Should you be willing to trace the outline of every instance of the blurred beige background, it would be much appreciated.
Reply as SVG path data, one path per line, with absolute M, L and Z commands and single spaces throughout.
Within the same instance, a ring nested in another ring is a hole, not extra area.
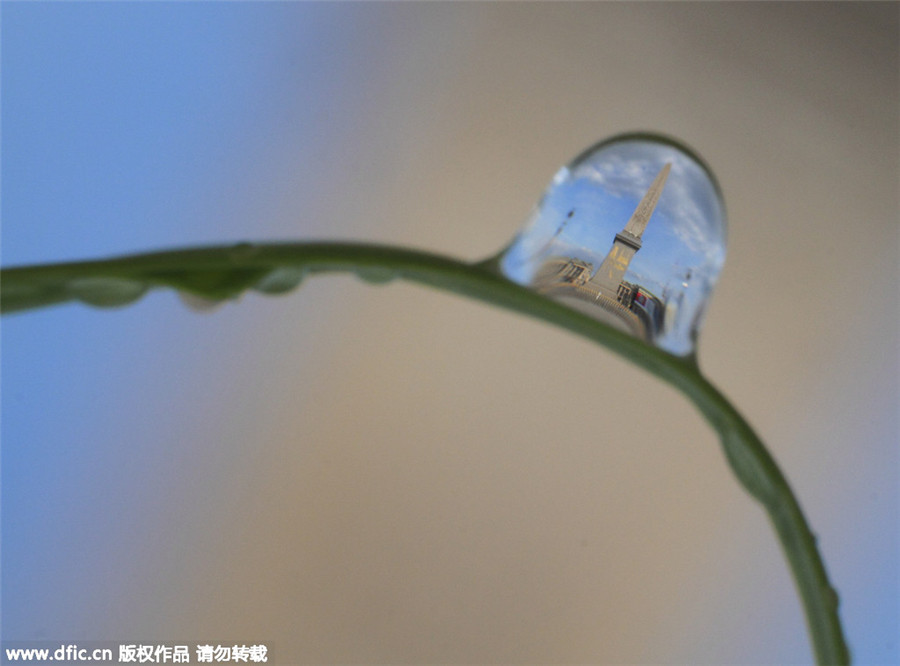
M 400 284 L 376 288 L 342 277 L 315 279 L 285 300 L 251 296 L 202 320 L 184 312 L 182 326 L 219 331 L 194 358 L 199 368 L 182 390 L 197 396 L 174 420 L 181 437 L 196 444 L 159 500 L 158 548 L 148 551 L 130 595 L 153 589 L 133 611 L 113 620 L 119 634 L 233 641 L 267 641 L 279 663 L 807 663 L 811 660 L 799 603 L 766 517 L 732 479 L 712 433 L 682 396 L 611 354 L 542 324 L 423 288 Z M 702 153 L 719 177 L 729 210 L 729 257 L 701 339 L 700 365 L 756 426 L 793 484 L 817 532 L 857 654 L 870 663 L 897 659 L 898 579 L 897 507 L 898 5 L 894 4 L 379 3 L 319 7 L 316 17 L 349 64 L 334 70 L 323 55 L 322 75 L 342 84 L 332 97 L 304 100 L 302 88 L 289 93 L 292 103 L 316 108 L 320 141 L 303 145 L 286 126 L 242 146 L 237 162 L 256 165 L 245 188 L 199 211 L 236 221 L 261 220 L 264 236 L 355 239 L 407 244 L 476 260 L 510 240 L 557 168 L 599 138 L 643 128 L 675 135 Z M 285 53 L 286 81 L 294 55 Z

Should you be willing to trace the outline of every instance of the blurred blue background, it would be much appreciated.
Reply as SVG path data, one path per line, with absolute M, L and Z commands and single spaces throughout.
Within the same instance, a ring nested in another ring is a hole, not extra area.
M 268 643 L 280 662 L 805 663 L 811 660 L 799 603 L 765 516 L 734 483 L 710 432 L 682 397 L 608 354 L 537 323 L 410 285 L 375 288 L 339 277 L 312 281 L 287 298 L 248 296 L 211 314 L 197 315 L 164 291 L 122 310 L 98 311 L 74 305 L 5 317 L 2 326 L 2 588 L 0 624 L 3 640 Z M 702 153 L 721 179 L 729 211 L 729 258 L 700 343 L 700 362 L 767 440 L 806 508 L 841 598 L 841 612 L 858 663 L 900 663 L 900 559 L 898 499 L 898 6 L 894 4 L 630 4 L 2 3 L 2 264 L 8 266 L 240 240 L 350 238 L 409 244 L 474 259 L 494 252 L 511 238 L 558 167 L 595 140 L 630 129 L 672 133 Z

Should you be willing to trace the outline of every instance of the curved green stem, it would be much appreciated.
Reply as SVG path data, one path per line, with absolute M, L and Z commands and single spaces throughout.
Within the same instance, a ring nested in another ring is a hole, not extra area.
M 540 319 L 607 347 L 682 391 L 695 405 L 720 436 L 726 458 L 742 486 L 764 506 L 773 524 L 802 599 L 816 661 L 821 664 L 849 664 L 849 656 L 837 610 L 838 598 L 830 584 L 815 541 L 799 505 L 782 473 L 754 431 L 720 392 L 702 376 L 693 358 L 680 358 L 651 346 L 501 277 L 493 260 L 472 264 L 429 253 L 393 247 L 344 243 L 282 243 L 204 248 L 145 254 L 107 260 L 4 269 L 0 275 L 0 312 L 7 313 L 75 300 L 98 305 L 121 305 L 139 298 L 149 288 L 165 286 L 212 300 L 231 298 L 250 288 L 279 294 L 294 287 L 304 276 L 321 272 L 350 271 L 369 281 L 383 282 L 399 278 L 446 290 Z

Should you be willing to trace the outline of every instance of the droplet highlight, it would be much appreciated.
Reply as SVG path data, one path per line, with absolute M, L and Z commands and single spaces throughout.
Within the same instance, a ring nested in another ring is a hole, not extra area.
M 692 150 L 667 137 L 642 133 L 618 136 L 591 147 L 556 174 L 521 232 L 500 256 L 500 270 L 507 278 L 588 314 L 677 356 L 693 355 L 703 316 L 725 259 L 726 228 L 724 206 L 717 183 L 710 170 Z

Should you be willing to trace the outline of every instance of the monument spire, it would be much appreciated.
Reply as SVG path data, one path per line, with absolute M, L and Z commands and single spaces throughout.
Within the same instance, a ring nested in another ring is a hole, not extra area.
M 640 238 L 657 204 L 665 184 L 672 163 L 666 163 L 658 174 L 626 225 L 624 231 Z
M 616 234 L 612 248 L 594 275 L 588 282 L 597 290 L 599 296 L 618 300 L 619 288 L 623 281 L 625 273 L 634 254 L 641 248 L 641 236 L 659 200 L 672 164 L 667 162 L 657 175 L 622 231 Z

